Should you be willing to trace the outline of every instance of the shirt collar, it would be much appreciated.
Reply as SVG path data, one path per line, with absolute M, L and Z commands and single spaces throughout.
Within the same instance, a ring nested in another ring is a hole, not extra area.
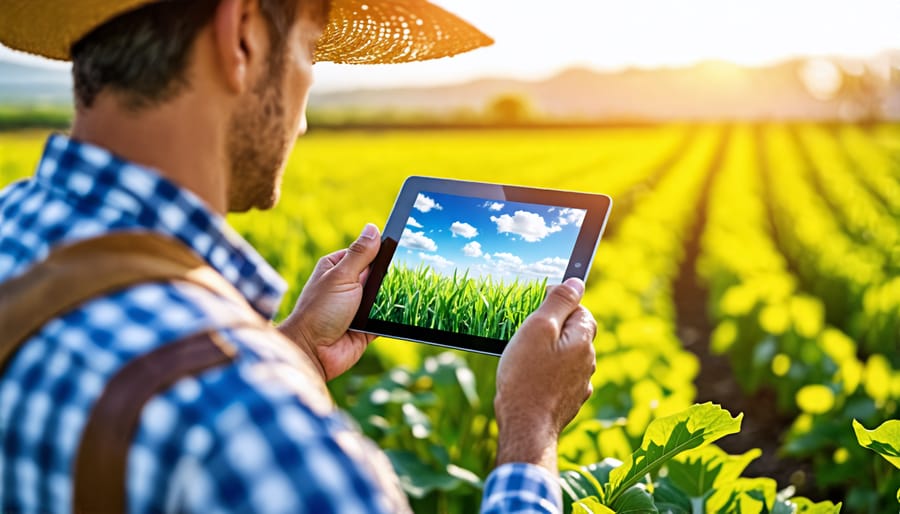
M 77 206 L 89 207 L 91 212 L 101 213 L 105 219 L 119 218 L 128 220 L 130 225 L 172 236 L 187 244 L 237 288 L 259 314 L 271 319 L 276 312 L 286 289 L 286 283 L 258 252 L 227 224 L 226 220 L 212 211 L 199 197 L 163 177 L 156 171 L 121 159 L 102 148 L 55 134 L 48 141 L 36 175 L 37 180 L 66 195 Z

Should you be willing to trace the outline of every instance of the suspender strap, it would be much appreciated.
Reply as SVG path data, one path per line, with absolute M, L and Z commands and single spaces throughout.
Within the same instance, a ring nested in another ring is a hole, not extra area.
M 0 284 L 0 374 L 20 346 L 51 320 L 67 313 L 87 301 L 145 282 L 182 281 L 202 286 L 245 307 L 246 315 L 238 317 L 230 326 L 250 326 L 268 330 L 272 329 L 247 303 L 239 292 L 189 248 L 177 240 L 151 233 L 123 232 L 83 241 L 54 249 L 47 258 L 13 280 Z M 74 479 L 74 512 L 95 514 L 126 512 L 126 469 L 128 452 L 145 402 L 183 378 L 232 361 L 237 352 L 214 332 L 203 332 L 163 346 L 126 364 L 109 382 L 90 413 L 75 460 Z
M 236 351 L 215 332 L 204 332 L 163 346 L 126 364 L 110 381 L 92 410 L 83 434 L 76 460 L 74 476 L 74 513 L 80 514 L 118 513 L 127 511 L 126 493 L 127 459 L 132 439 L 145 403 L 183 378 L 195 375 L 207 369 L 230 363 Z
M 309 377 L 308 404 L 321 398 L 323 408 L 331 408 L 330 398 L 324 383 L 305 355 L 253 310 L 237 290 L 184 244 L 176 240 L 152 233 L 116 233 L 54 249 L 47 258 L 16 278 L 0 285 L 0 374 L 20 346 L 50 321 L 71 311 L 87 301 L 145 282 L 185 282 L 201 286 L 218 295 L 235 301 L 243 310 L 224 327 L 192 335 L 178 341 L 168 343 L 125 364 L 110 380 L 91 410 L 75 458 L 73 473 L 73 511 L 78 514 L 101 514 L 127 512 L 127 463 L 131 444 L 146 402 L 182 379 L 233 362 L 237 350 L 223 340 L 217 329 L 244 327 L 259 329 L 269 337 L 269 344 L 284 345 L 298 354 L 294 367 Z M 373 475 L 382 479 L 386 489 L 395 493 L 391 498 L 396 512 L 410 512 L 389 464 L 383 457 L 380 465 L 372 468 Z
M 220 295 L 246 304 L 246 300 L 221 276 L 185 245 L 171 238 L 151 233 L 123 232 L 74 243 L 54 250 L 47 259 L 35 265 L 24 274 L 0 285 L 0 373 L 19 346 L 49 321 L 64 314 L 90 299 L 109 294 L 142 282 L 167 281 L 184 281 L 201 285 Z

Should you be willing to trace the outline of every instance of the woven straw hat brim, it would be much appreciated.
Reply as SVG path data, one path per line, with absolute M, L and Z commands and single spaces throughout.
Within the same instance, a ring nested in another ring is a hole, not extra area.
M 317 46 L 316 61 L 355 64 L 398 63 L 433 59 L 451 56 L 493 44 L 492 39 L 465 21 L 441 8 L 424 0 L 334 0 L 328 24 Z
M 493 40 L 464 20 L 425 0 L 333 0 L 328 24 L 316 49 L 316 61 L 361 64 L 399 63 L 447 57 L 492 44 Z M 101 24 L 123 13 L 157 0 L 0 0 L 0 43 L 17 50 L 57 60 L 70 60 L 70 47 Z
M 13 49 L 58 60 L 70 61 L 70 49 L 72 45 L 92 30 L 116 16 L 152 1 L 147 0 L 0 0 L 0 42 Z

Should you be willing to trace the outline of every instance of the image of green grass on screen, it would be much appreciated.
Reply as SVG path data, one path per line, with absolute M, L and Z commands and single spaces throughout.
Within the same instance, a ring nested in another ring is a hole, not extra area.
M 429 192 L 418 194 L 390 265 L 370 313 L 370 318 L 420 327 L 503 340 L 508 340 L 531 312 L 538 308 L 546 293 L 546 286 L 562 283 L 586 210 L 526 203 L 501 201 Z

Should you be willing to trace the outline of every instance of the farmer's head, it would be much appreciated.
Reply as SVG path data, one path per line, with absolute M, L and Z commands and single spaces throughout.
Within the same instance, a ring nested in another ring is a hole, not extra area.
M 272 207 L 277 199 L 279 178 L 292 143 L 305 129 L 304 111 L 311 82 L 315 45 L 327 22 L 328 0 L 197 0 L 154 2 L 117 16 L 98 27 L 76 42 L 71 48 L 76 106 L 80 111 L 89 110 L 101 102 L 115 102 L 121 108 L 137 113 L 158 108 L 187 91 L 201 92 L 204 100 L 215 104 L 227 125 L 227 161 L 230 165 L 229 210 Z
M 218 155 L 228 168 L 227 209 L 234 211 L 272 207 L 277 200 L 281 173 L 294 139 L 306 130 L 305 109 L 312 78 L 312 65 L 316 60 L 360 64 L 406 62 L 449 56 L 491 43 L 489 38 L 464 21 L 425 0 L 92 0 L 88 3 L 69 0 L 0 0 L 0 42 L 10 47 L 51 58 L 72 61 L 77 120 L 106 113 L 150 119 L 156 116 L 185 121 L 185 126 L 205 127 L 186 136 L 222 149 Z

